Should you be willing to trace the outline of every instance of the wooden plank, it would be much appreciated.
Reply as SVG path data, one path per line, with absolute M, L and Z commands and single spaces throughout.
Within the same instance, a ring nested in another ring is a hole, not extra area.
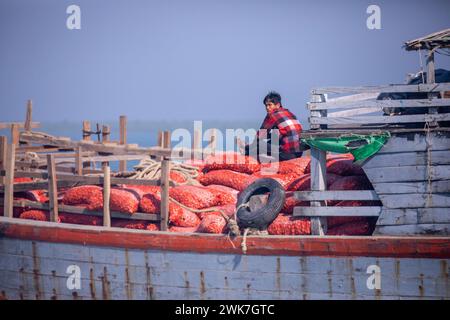
M 334 112 L 328 112 L 327 117 L 331 118 L 338 117 L 344 117 L 360 115 L 364 114 L 368 114 L 376 112 L 380 112 L 382 111 L 380 108 L 376 107 L 363 107 L 361 108 L 357 108 L 346 110 Z
M 367 124 L 410 123 L 417 123 L 437 121 L 450 121 L 450 113 L 441 114 L 422 114 L 412 115 L 390 116 L 369 116 L 347 117 L 340 117 L 330 118 L 314 117 L 311 113 L 310 122 L 312 124 L 342 125 L 355 124 L 362 124 L 369 125 Z
M 65 174 L 56 174 L 56 178 L 63 181 L 84 184 L 103 184 L 103 176 L 85 176 Z M 159 184 L 158 180 L 137 179 L 123 178 L 111 178 L 111 184 L 123 184 L 142 185 L 146 185 L 153 186 Z M 15 173 L 17 177 L 30 177 L 44 179 L 48 179 L 48 174 L 45 172 L 22 172 L 20 171 Z M 101 173 L 103 172 L 95 171 L 95 173 Z
M 450 223 L 450 219 L 449 208 L 411 208 L 389 209 L 384 208 L 381 213 L 377 221 L 377 226 L 390 225 L 417 224 L 427 224 Z
M 374 183 L 374 187 L 378 194 L 403 194 L 420 193 L 424 193 L 428 192 L 428 183 L 425 181 L 418 182 L 404 182 L 378 183 Z M 442 180 L 440 181 L 431 181 L 429 188 L 432 193 L 446 193 L 450 192 L 450 180 Z
M 84 162 L 101 162 L 109 161 L 130 160 L 140 160 L 148 158 L 149 156 L 144 154 L 140 154 L 138 155 L 117 155 L 101 156 L 83 157 L 82 160 Z
M 374 233 L 376 235 L 399 235 L 406 236 L 429 235 L 443 235 L 447 236 L 450 235 L 450 224 L 410 224 L 412 225 L 390 226 L 376 226 Z
M 378 151 L 377 155 L 384 153 L 414 152 L 420 151 L 423 152 L 428 151 L 428 147 L 432 151 L 439 151 L 450 150 L 450 133 L 445 131 L 443 132 L 430 132 L 429 137 L 429 145 L 427 142 L 427 133 L 402 133 L 396 134 L 391 136 L 382 148 Z
M 4 171 L 5 169 L 6 161 L 7 157 L 8 149 L 7 137 L 5 136 L 0 136 L 0 171 Z M 0 184 L 3 185 L 5 179 L 3 175 L 1 175 L 0 178 Z
M 450 213 L 450 193 L 435 193 L 429 195 L 425 193 L 419 193 L 415 194 L 409 194 L 407 197 L 403 194 L 379 194 L 379 197 L 382 202 L 384 207 L 393 209 L 398 208 L 413 208 L 436 207 L 447 207 Z
M 25 132 L 26 131 L 31 131 L 32 127 L 32 110 L 33 106 L 32 104 L 32 100 L 28 100 L 27 103 L 26 119 L 24 125 Z
M 110 194 L 111 190 L 110 171 L 110 167 L 106 165 L 104 166 L 103 167 L 103 178 L 104 176 L 103 183 L 103 226 L 108 227 L 112 226 L 111 225 L 110 206 Z
M 57 185 L 56 170 L 55 165 L 54 156 L 49 154 L 47 157 L 48 179 L 49 204 L 50 216 L 50 221 L 54 222 L 58 222 L 58 196 Z
M 315 148 L 311 148 L 311 191 L 321 191 L 326 190 L 326 152 Z M 311 219 L 311 231 L 312 235 L 319 235 L 324 236 L 327 232 L 327 222 L 326 218 L 316 217 Z M 314 209 L 320 208 L 326 204 L 322 201 L 311 201 L 311 207 L 317 207 Z
M 373 190 L 356 190 L 352 191 L 300 191 L 294 192 L 294 196 L 297 200 L 308 201 L 338 200 L 379 200 L 377 193 Z
M 120 139 L 119 143 L 124 146 L 127 142 L 127 117 L 123 115 L 121 115 L 119 120 L 120 132 Z M 125 160 L 121 160 L 119 163 L 119 171 L 123 172 L 127 170 L 127 163 Z
M 323 206 L 319 207 L 314 207 L 295 207 L 293 213 L 294 216 L 313 217 L 343 216 L 379 216 L 381 212 L 382 208 L 377 206 L 355 207 L 339 207 L 333 206 L 327 207 Z
M 160 227 L 161 231 L 166 231 L 168 227 L 169 209 L 169 183 L 170 161 L 167 159 L 163 159 L 161 165 L 161 176 L 160 180 L 161 192 L 161 203 L 160 207 L 161 217 Z
M 450 180 L 450 165 L 446 165 L 430 166 L 430 173 L 427 166 L 421 165 L 423 166 L 409 166 L 395 167 L 373 168 L 364 168 L 364 170 L 367 175 L 372 183 L 401 182 L 405 182 L 424 181 L 428 180 L 429 177 L 431 181 L 438 180 Z
M 370 158 L 362 165 L 363 169 L 382 168 L 388 166 L 406 166 L 427 165 L 428 163 L 432 165 L 445 165 L 450 164 L 450 150 L 444 150 L 440 151 L 431 151 L 430 158 L 428 162 L 428 152 L 408 152 L 402 153 L 376 154 Z
M 159 221 L 160 219 L 158 214 L 153 214 L 137 212 L 131 215 L 127 213 L 118 212 L 112 211 L 110 216 L 115 219 L 121 219 L 153 221 Z M 104 213 L 101 211 L 92 211 L 82 207 L 73 206 L 69 205 L 64 205 L 60 204 L 59 207 L 59 212 L 64 212 L 84 215 L 92 215 L 102 217 Z M 49 210 L 49 204 L 26 200 L 14 200 L 13 203 L 14 207 L 26 207 L 44 210 Z M 4 198 L 0 198 L 0 202 L 4 200 Z
M 12 124 L 11 127 L 11 143 L 17 146 L 18 144 L 19 146 L 20 135 L 19 126 L 16 124 Z
M 8 144 L 7 149 L 7 154 L 5 164 L 5 177 L 4 181 L 5 187 L 4 202 L 4 216 L 13 218 L 13 205 L 14 185 L 15 155 L 15 144 Z
M 76 148 L 75 157 L 75 174 L 78 175 L 83 175 L 83 167 L 82 152 L 82 148 L 83 147 L 79 146 Z
M 336 87 L 316 88 L 311 91 L 312 94 L 338 94 L 361 93 L 371 93 L 375 92 L 380 93 L 403 92 L 435 92 L 446 91 L 450 90 L 450 83 L 438 83 L 434 84 L 428 84 L 406 85 L 401 85 L 395 84 L 375 86 L 368 86 L 346 87 Z
M 91 151 L 114 154 L 145 154 L 159 156 L 165 156 L 169 157 L 171 154 L 170 150 L 158 147 L 143 148 L 132 145 L 104 145 L 100 143 L 95 143 L 92 141 L 72 141 L 68 138 L 44 137 L 30 133 L 23 132 L 21 136 L 22 141 L 41 144 L 57 146 L 61 148 L 71 149 L 75 149 L 80 145 L 84 151 Z
M 10 129 L 13 124 L 17 125 L 19 129 L 23 129 L 25 126 L 26 125 L 22 122 L 0 122 L 0 129 Z M 32 128 L 38 128 L 40 127 L 40 123 L 38 122 L 32 122 L 31 125 Z
M 424 107 L 422 108 L 431 107 L 435 107 L 450 106 L 450 99 L 439 99 L 410 99 L 388 100 L 379 100 L 373 99 L 361 101 L 357 101 L 349 102 L 342 100 L 331 99 L 324 103 L 316 103 L 310 102 L 307 106 L 309 110 L 316 110 L 341 109 L 366 108 L 374 108 L 378 109 L 387 108 L 405 108 Z
M 316 104 L 325 103 L 326 101 L 326 96 L 322 94 L 316 95 L 318 94 L 312 94 L 310 100 L 311 102 Z M 311 111 L 310 112 L 310 119 L 313 118 L 327 117 L 327 111 L 325 110 L 313 110 Z M 318 129 L 320 128 L 325 129 L 328 127 L 325 125 L 314 124 L 309 121 L 310 123 L 310 128 L 313 129 Z
M 90 121 L 84 120 L 82 123 L 82 139 L 85 141 L 91 141 L 91 134 L 90 136 L 91 129 L 91 125 Z

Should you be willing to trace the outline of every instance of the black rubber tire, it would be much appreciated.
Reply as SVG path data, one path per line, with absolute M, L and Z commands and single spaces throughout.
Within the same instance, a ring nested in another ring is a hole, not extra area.
M 260 195 L 268 192 L 269 196 L 266 205 L 259 209 L 251 212 L 248 207 L 242 207 L 237 211 L 238 225 L 242 228 L 252 227 L 253 228 L 257 228 L 261 230 L 266 229 L 269 224 L 277 217 L 283 206 L 285 201 L 285 190 L 279 182 L 270 178 L 262 178 L 255 181 L 239 194 L 237 203 L 237 207 L 244 203 L 248 203 L 250 198 L 255 195 Z

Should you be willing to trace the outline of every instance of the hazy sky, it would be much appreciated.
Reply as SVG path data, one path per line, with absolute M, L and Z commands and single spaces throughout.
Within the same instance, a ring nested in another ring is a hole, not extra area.
M 94 0 L 0 0 L 0 121 L 23 120 L 26 99 L 32 98 L 34 102 L 34 118 L 38 121 L 54 121 L 92 119 L 109 120 L 125 113 L 130 119 L 166 121 L 212 119 L 230 120 L 239 119 L 263 119 L 262 97 L 271 89 L 282 93 L 285 105 L 304 120 L 309 92 L 314 86 L 403 83 L 406 73 L 419 71 L 419 60 L 417 52 L 407 52 L 402 49 L 403 42 L 450 26 L 450 1 L 376 1 L 207 0 Z M 66 26 L 66 9 L 71 3 L 81 7 L 81 30 L 69 30 Z M 366 28 L 367 6 L 375 3 L 381 7 L 381 30 L 370 30 Z M 450 68 L 450 57 L 437 56 L 437 66 Z

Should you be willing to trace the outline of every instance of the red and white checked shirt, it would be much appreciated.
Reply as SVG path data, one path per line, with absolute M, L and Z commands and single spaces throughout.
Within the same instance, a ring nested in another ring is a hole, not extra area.
M 286 153 L 291 153 L 300 152 L 300 135 L 302 131 L 302 127 L 296 116 L 287 109 L 282 107 L 281 107 L 276 110 L 267 114 L 260 128 L 261 129 L 265 129 L 268 131 L 274 129 L 279 129 L 280 145 L 280 150 Z M 261 131 L 258 131 L 258 139 L 261 135 Z

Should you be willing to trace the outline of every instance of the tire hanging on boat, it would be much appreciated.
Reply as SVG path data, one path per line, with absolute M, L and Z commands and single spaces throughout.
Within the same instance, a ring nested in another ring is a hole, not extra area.
M 256 228 L 261 230 L 266 229 L 269 224 L 273 222 L 281 210 L 285 201 L 285 191 L 282 185 L 274 179 L 268 178 L 263 178 L 257 180 L 251 184 L 243 191 L 239 195 L 237 205 L 237 213 L 238 223 L 241 228 Z M 265 194 L 269 194 L 267 202 L 264 206 L 256 210 L 252 211 L 249 210 L 248 202 L 252 196 Z

